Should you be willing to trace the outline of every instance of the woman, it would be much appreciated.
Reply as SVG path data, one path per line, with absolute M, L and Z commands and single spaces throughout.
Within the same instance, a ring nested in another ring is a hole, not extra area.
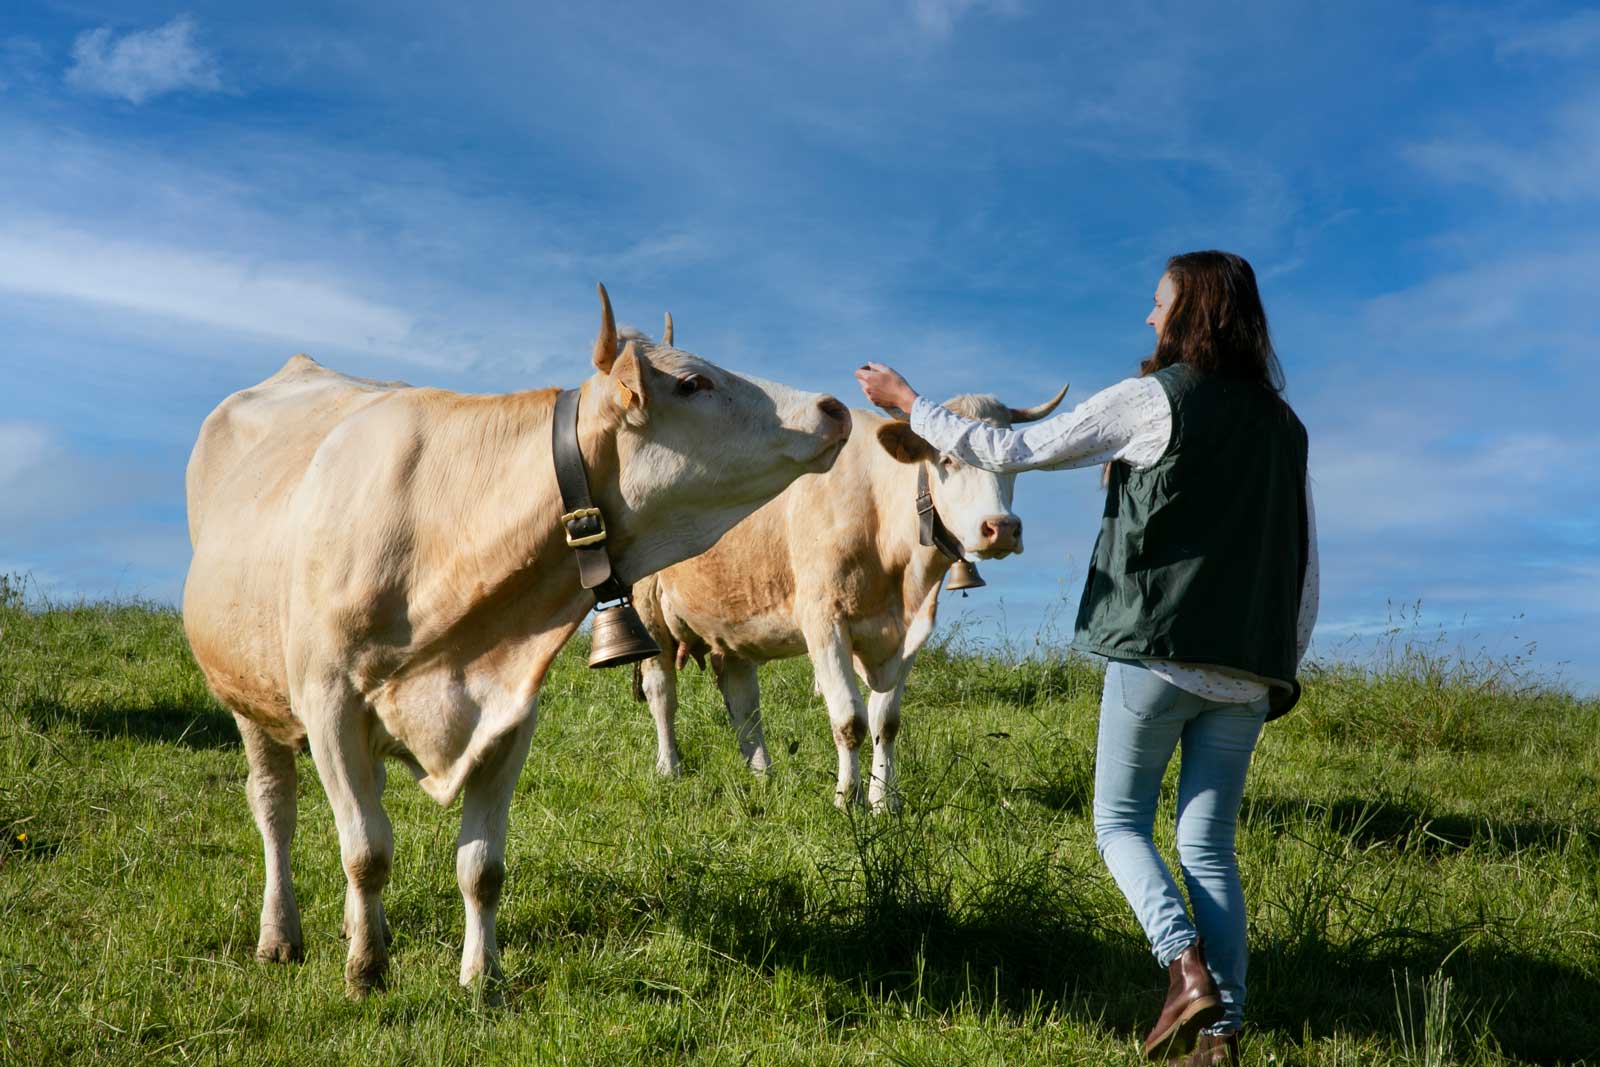
M 1235 1063 L 1245 1006 L 1246 918 L 1235 853 L 1236 824 L 1248 765 L 1264 721 L 1290 710 L 1300 692 L 1295 677 L 1315 620 L 1318 590 L 1313 512 L 1306 474 L 1307 432 L 1282 397 L 1283 382 L 1252 269 L 1239 255 L 1211 251 L 1175 256 L 1160 280 L 1148 320 L 1157 342 L 1140 373 L 1090 398 L 1072 411 L 1022 429 L 997 429 L 927 401 L 889 367 L 868 363 L 856 375 L 871 402 L 909 412 L 912 428 L 941 451 L 993 472 L 1109 465 L 1106 506 L 1075 628 L 1074 648 L 1108 657 L 1098 733 L 1094 804 L 1097 847 L 1170 977 L 1167 999 L 1143 1046 L 1149 1059 L 1185 1056 L 1189 1064 Z M 1182 746 L 1176 838 L 1193 917 L 1151 839 L 1164 768 Z

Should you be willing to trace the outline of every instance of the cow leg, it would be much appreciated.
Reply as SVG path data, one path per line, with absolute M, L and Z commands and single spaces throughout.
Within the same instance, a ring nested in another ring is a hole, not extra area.
M 265 883 L 256 956 L 262 962 L 289 962 L 303 959 L 303 940 L 301 924 L 293 889 L 290 861 L 290 848 L 297 820 L 297 774 L 294 749 L 273 739 L 258 725 L 235 712 L 249 767 L 246 793 L 264 846 Z
M 859 747 L 867 732 L 867 713 L 853 676 L 852 656 L 848 638 L 842 627 L 836 626 L 814 639 L 808 634 L 807 640 L 817 682 L 827 705 L 839 759 L 835 803 L 842 809 L 859 799 Z
M 678 703 L 677 690 L 677 672 L 671 643 L 662 642 L 664 650 L 660 655 L 640 664 L 642 690 L 655 722 L 658 743 L 657 772 L 664 777 L 677 777 L 681 772 L 681 757 L 675 734 L 675 717 Z
M 307 715 L 311 750 L 338 827 L 342 861 L 347 877 L 345 927 L 350 939 L 345 971 L 347 992 L 357 998 L 383 985 L 388 959 L 381 894 L 390 872 L 393 853 L 392 828 L 381 804 L 382 768 L 369 739 L 369 713 L 354 697 L 330 696 L 315 716 Z
M 771 765 L 765 742 L 759 706 L 759 685 L 757 668 L 755 662 L 726 655 L 718 672 L 717 679 L 743 756 L 751 770 L 758 775 L 764 775 Z
M 360 911 L 359 896 L 347 883 L 347 889 L 340 935 L 347 941 L 351 938 L 356 918 Z M 387 764 L 382 758 L 376 758 L 374 765 L 374 774 L 377 792 L 381 798 L 386 788 Z M 383 939 L 386 946 L 392 944 L 392 931 L 387 922 L 386 913 L 382 913 L 380 904 L 380 911 Z
M 505 845 L 509 812 L 514 788 L 527 755 L 536 717 L 532 712 L 527 720 L 490 753 L 474 772 L 464 787 L 462 821 L 458 840 L 456 869 L 465 909 L 465 934 L 459 982 L 465 986 L 481 977 L 490 988 L 502 978 L 495 926 L 497 907 L 505 875 Z
M 869 700 L 869 723 L 873 740 L 872 774 L 869 789 L 868 801 L 872 812 L 899 811 L 900 803 L 894 768 L 894 746 L 900 723 L 901 704 L 904 691 L 904 674 L 890 689 L 881 691 L 874 689 Z

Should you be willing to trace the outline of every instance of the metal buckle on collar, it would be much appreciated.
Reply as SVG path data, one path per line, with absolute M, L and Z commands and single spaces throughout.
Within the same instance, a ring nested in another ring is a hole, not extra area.
M 605 541 L 607 536 L 603 515 L 597 507 L 580 508 L 562 515 L 560 520 L 565 528 L 566 544 L 570 547 L 582 547 Z M 584 522 L 591 519 L 599 526 L 596 533 L 575 536 L 572 524 Z
M 923 490 L 918 493 L 916 500 L 917 511 L 919 515 L 924 515 L 935 510 L 931 494 L 928 490 Z

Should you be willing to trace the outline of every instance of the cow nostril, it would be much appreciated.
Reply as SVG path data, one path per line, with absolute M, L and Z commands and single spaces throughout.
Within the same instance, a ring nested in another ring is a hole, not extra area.
M 980 533 L 985 542 L 992 543 L 1008 539 L 1014 541 L 1020 538 L 1021 530 L 1021 521 L 1014 518 L 996 518 L 983 521 L 980 525 Z
M 831 422 L 840 441 L 846 440 L 850 437 L 852 430 L 852 420 L 849 410 L 840 401 L 833 397 L 827 396 L 818 401 L 818 411 Z
M 847 408 L 836 398 L 829 396 L 818 401 L 818 408 L 827 418 L 843 423 L 849 423 L 849 413 Z

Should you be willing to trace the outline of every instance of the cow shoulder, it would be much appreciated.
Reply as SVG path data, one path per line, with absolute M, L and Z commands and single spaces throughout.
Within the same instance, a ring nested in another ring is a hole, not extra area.
M 283 494 L 291 490 L 325 436 L 350 414 L 406 385 L 399 382 L 380 382 L 344 375 L 328 369 L 303 354 L 292 357 L 278 372 L 260 383 L 230 395 L 204 420 L 185 475 L 191 540 L 197 544 L 208 515 L 234 514 L 245 495 L 258 501 L 262 493 Z

